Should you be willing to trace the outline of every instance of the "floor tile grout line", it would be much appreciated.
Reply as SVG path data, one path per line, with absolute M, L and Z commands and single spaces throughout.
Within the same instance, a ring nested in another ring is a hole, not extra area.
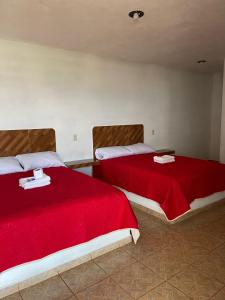
M 110 276 L 109 274 L 104 271 L 106 270 L 104 270 L 94 262 L 98 267 L 103 270 L 106 276 L 106 277 L 103 278 L 97 281 L 96 282 L 85 287 L 76 292 L 74 292 L 72 291 L 74 295 L 76 295 L 81 292 L 82 292 L 91 287 L 92 287 L 97 284 L 110 277 Z M 65 282 L 63 278 L 62 280 Z M 62 278 L 61 275 L 60 277 Z
M 95 286 L 96 285 L 97 285 L 103 281 L 111 277 L 109 276 L 107 276 L 98 281 L 84 288 L 79 290 L 80 291 L 75 292 L 76 297 L 79 293 L 85 292 L 84 291 Z
M 203 275 L 203 276 L 207 277 L 207 279 L 211 280 L 213 279 L 217 281 L 223 285 L 223 287 L 219 289 L 216 293 L 211 296 L 210 299 L 216 295 L 220 291 L 225 287 L 225 284 L 220 281 L 219 280 L 214 278 L 213 276 L 213 278 L 205 275 L 205 273 L 203 274 L 196 268 L 195 268 L 199 274 Z M 167 282 L 175 288 L 181 291 L 186 295 L 186 293 L 185 293 L 181 290 L 179 289 L 169 281 Z M 174 277 L 177 275 L 173 276 L 169 279 L 169 280 Z M 191 295 L 190 297 L 189 295 L 188 297 L 192 299 Z
M 189 296 L 181 290 L 174 286 L 169 282 L 166 280 L 164 281 L 150 290 L 146 293 L 138 298 L 137 299 L 137 300 L 146 295 L 150 292 L 151 292 L 155 289 L 156 289 L 162 285 L 166 284 L 166 283 L 174 288 L 180 292 L 185 296 L 190 299 L 192 298 Z
M 83 288 L 76 292 L 73 292 L 74 291 L 70 288 L 69 287 L 62 277 L 61 276 L 59 272 L 59 275 L 62 280 L 66 285 L 72 292 L 73 294 L 73 295 L 77 296 L 77 294 L 86 290 L 89 288 L 90 288 L 98 284 L 106 279 L 110 278 L 112 279 L 111 275 L 113 275 L 119 272 L 120 271 L 121 271 L 121 269 L 118 271 L 114 273 L 110 274 L 108 273 L 99 265 L 93 260 L 93 264 L 94 263 L 102 270 L 103 270 L 106 276 L 107 277 L 105 277 L 94 283 L 85 287 L 86 288 Z M 135 262 L 134 262 L 130 264 L 125 266 L 124 268 L 137 262 L 136 260 Z
M 215 248 L 211 251 L 209 252 L 211 253 L 222 247 L 224 245 L 225 247 L 225 241 L 224 239 L 223 244 L 220 245 Z
M 21 293 L 21 290 L 18 290 L 18 292 L 20 296 L 21 299 L 24 300 Z
M 85 291 L 85 290 L 94 286 L 98 284 L 106 279 L 110 277 L 110 274 L 106 273 L 107 272 L 103 269 L 93 261 L 93 263 L 94 263 L 102 270 L 103 270 L 106 276 L 106 277 L 103 278 L 97 281 L 96 282 L 85 287 L 76 292 L 75 293 L 72 289 L 68 288 L 72 291 L 73 295 L 77 296 L 78 293 Z M 67 286 L 68 286 L 67 284 L 61 276 L 62 275 L 59 275 L 60 277 L 64 282 Z
M 219 291 L 222 291 L 225 287 L 225 285 L 223 285 L 223 287 L 216 292 L 216 293 L 212 295 L 210 299 L 211 299 L 215 296 L 221 292 Z
M 109 275 L 104 268 L 101 267 L 95 260 L 94 258 L 92 261 L 92 262 L 96 265 L 107 275 Z M 99 257 L 100 257 L 100 256 L 99 255 Z
M 221 280 L 213 276 L 211 276 L 206 272 L 202 271 L 198 268 L 199 267 L 193 264 L 190 265 L 195 268 L 199 273 L 203 275 L 209 279 L 213 279 L 219 282 L 224 285 L 225 285 L 225 281 L 221 281 Z M 202 263 L 201 261 L 201 265 L 204 261 L 205 263 L 205 259 Z M 222 258 L 224 261 L 225 263 L 225 259 Z
M 166 279 L 164 280 L 166 281 L 179 274 L 183 272 L 191 266 L 191 264 L 186 263 L 187 265 L 185 268 L 185 269 L 178 271 L 177 272 L 173 274 L 169 277 Z M 146 267 L 150 270 L 155 274 L 161 278 L 163 279 L 160 274 L 156 272 L 156 271 L 152 269 L 148 266 L 143 263 L 144 262 L 138 261 L 139 262 L 144 266 Z
M 107 275 L 112 276 L 110 275 L 115 274 L 121 271 L 125 268 L 131 265 L 133 265 L 133 264 L 138 262 L 137 259 L 134 258 L 129 254 L 131 257 L 131 258 L 135 260 L 135 261 L 124 266 L 119 269 L 119 270 L 112 273 L 108 273 L 105 269 L 104 271 L 104 268 L 100 266 L 96 261 L 95 264 L 103 270 Z
M 162 282 L 161 283 L 156 285 L 156 286 L 153 287 L 141 296 L 136 299 L 137 300 L 143 297 L 154 290 L 155 289 L 156 289 L 162 285 L 166 283 L 166 280 Z
M 132 258 L 136 259 L 139 263 L 140 259 L 141 258 L 138 258 L 130 253 L 129 250 L 124 249 L 131 257 L 132 255 Z M 148 252 L 150 253 L 146 256 L 154 255 L 154 253 L 151 253 L 151 250 L 147 249 L 146 248 L 147 252 Z
M 183 291 L 181 291 L 183 290 L 178 288 L 174 285 L 172 285 L 174 284 L 168 281 L 169 284 L 174 288 L 175 288 L 180 291 L 187 297 L 191 299 L 193 299 L 193 297 L 189 295 L 188 295 Z
M 175 274 L 171 275 L 171 277 L 167 278 L 167 280 L 170 284 L 169 280 L 175 277 L 180 274 L 184 273 L 185 272 L 191 267 L 193 267 L 190 263 L 185 269 L 181 270 Z
M 121 288 L 127 295 L 133 299 L 136 299 L 127 291 L 117 282 L 111 277 L 113 276 L 110 276 L 111 280 L 118 286 L 120 287 L 118 288 Z
M 75 295 L 93 286 L 110 277 L 111 274 L 107 273 L 103 268 L 94 261 L 96 259 L 92 259 L 88 262 L 91 262 L 98 266 L 105 274 L 107 276 L 103 278 L 96 282 L 92 284 L 87 286 L 87 287 L 81 289 L 77 292 L 73 292 L 73 291 L 65 281 L 62 277 L 61 274 L 65 272 L 60 273 L 58 273 L 59 276 L 69 289 L 73 294 L 73 295 L 77 296 Z M 126 267 L 130 265 L 131 264 L 124 266 Z M 136 263 L 136 261 L 132 263 L 130 264 Z M 104 253 L 102 256 L 105 255 Z M 67 270 L 69 271 L 72 269 Z M 74 268 L 76 268 L 75 266 Z M 64 271 L 66 272 L 68 271 Z M 115 274 L 114 272 L 113 274 Z M 107 253 L 106 254 L 107 256 Z
M 192 297 L 188 295 L 183 291 L 177 287 L 173 285 L 173 284 L 168 281 L 167 282 L 168 284 L 172 286 L 172 287 L 176 289 L 180 292 L 184 294 L 187 298 L 192 299 Z
M 139 299 L 148 293 L 153 289 L 157 287 L 166 282 L 167 281 L 162 278 L 155 272 L 146 266 L 142 264 L 142 265 L 151 271 L 161 279 L 163 280 L 163 281 L 159 283 L 159 284 L 152 288 L 147 292 L 141 296 L 136 299 L 138 299 Z M 110 278 L 111 277 L 113 281 L 123 289 L 123 287 L 117 282 L 113 279 L 112 275 L 114 275 L 120 272 L 115 272 L 117 273 L 111 274 Z M 131 264 L 132 265 L 136 263 L 140 263 L 141 265 L 141 263 L 137 261 Z M 129 295 L 130 296 L 133 298 L 133 296 L 130 295 L 130 292 Z M 129 293 L 126 291 L 125 289 L 126 293 Z M 137 298 L 134 298 L 135 299 Z
M 60 274 L 59 272 L 58 275 L 63 282 L 70 291 L 74 297 L 75 296 L 77 298 L 75 293 L 73 291 L 65 281 Z M 68 298 L 69 298 L 69 297 L 68 296 Z

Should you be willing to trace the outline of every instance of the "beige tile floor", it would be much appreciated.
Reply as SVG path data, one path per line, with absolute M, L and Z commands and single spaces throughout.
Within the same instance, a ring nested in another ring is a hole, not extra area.
M 135 213 L 139 221 L 141 232 L 141 237 L 137 245 L 131 244 L 125 246 L 61 274 L 6 298 L 8 300 L 130 300 L 134 299 L 147 300 L 181 300 L 190 299 L 203 300 L 207 299 L 218 300 L 225 300 L 225 205 L 202 213 L 182 223 L 173 225 L 166 225 L 154 217 L 135 209 Z

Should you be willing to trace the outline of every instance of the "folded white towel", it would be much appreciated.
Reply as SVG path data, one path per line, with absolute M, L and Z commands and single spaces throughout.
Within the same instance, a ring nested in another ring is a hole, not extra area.
M 173 156 L 168 155 L 165 155 L 161 156 L 154 156 L 153 158 L 154 162 L 161 163 L 161 164 L 175 162 L 175 157 Z
M 153 161 L 160 164 L 164 164 L 171 163 L 175 162 L 175 160 L 161 161 L 154 160 L 156 161 Z
M 160 158 L 157 157 L 153 159 L 156 159 L 154 160 L 165 161 L 172 161 L 170 160 L 174 161 L 176 159 L 172 158 L 162 158 L 158 157 Z
M 169 161 L 175 161 L 175 159 L 173 158 L 161 158 L 163 159 L 159 158 L 154 158 L 155 161 L 162 161 L 160 162 L 166 161 L 164 162 Z
M 174 159 L 175 161 L 175 156 L 169 155 L 164 155 L 160 157 L 163 157 L 163 159 Z
M 41 178 L 37 179 L 36 180 L 34 176 L 32 177 L 23 178 L 19 179 L 19 186 L 24 187 L 22 188 L 27 189 L 39 187 L 49 185 L 51 181 L 51 178 L 45 174 L 43 174 L 43 176 Z
M 31 185 L 24 184 L 26 185 L 23 186 L 24 190 L 36 188 L 45 186 L 50 185 L 50 181 L 49 181 L 45 183 L 37 183 L 33 185 L 29 184 Z

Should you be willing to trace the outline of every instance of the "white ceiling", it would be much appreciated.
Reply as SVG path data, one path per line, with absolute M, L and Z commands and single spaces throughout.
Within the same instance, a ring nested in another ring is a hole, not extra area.
M 225 0 L 0 0 L 0 37 L 10 39 L 21 40 L 65 49 L 76 50 L 130 61 L 168 65 L 174 67 L 203 71 L 221 71 L 225 54 Z M 135 9 L 142 9 L 145 13 L 144 18 L 137 21 L 128 18 L 128 12 Z M 200 65 L 195 62 L 200 59 L 208 59 L 208 64 Z

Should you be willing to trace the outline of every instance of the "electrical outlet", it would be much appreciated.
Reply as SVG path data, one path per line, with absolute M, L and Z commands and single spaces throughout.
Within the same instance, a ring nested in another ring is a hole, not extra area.
M 152 129 L 152 135 L 155 135 L 155 131 L 156 130 Z
M 74 134 L 73 136 L 73 140 L 76 141 L 78 140 L 78 138 L 77 134 Z

